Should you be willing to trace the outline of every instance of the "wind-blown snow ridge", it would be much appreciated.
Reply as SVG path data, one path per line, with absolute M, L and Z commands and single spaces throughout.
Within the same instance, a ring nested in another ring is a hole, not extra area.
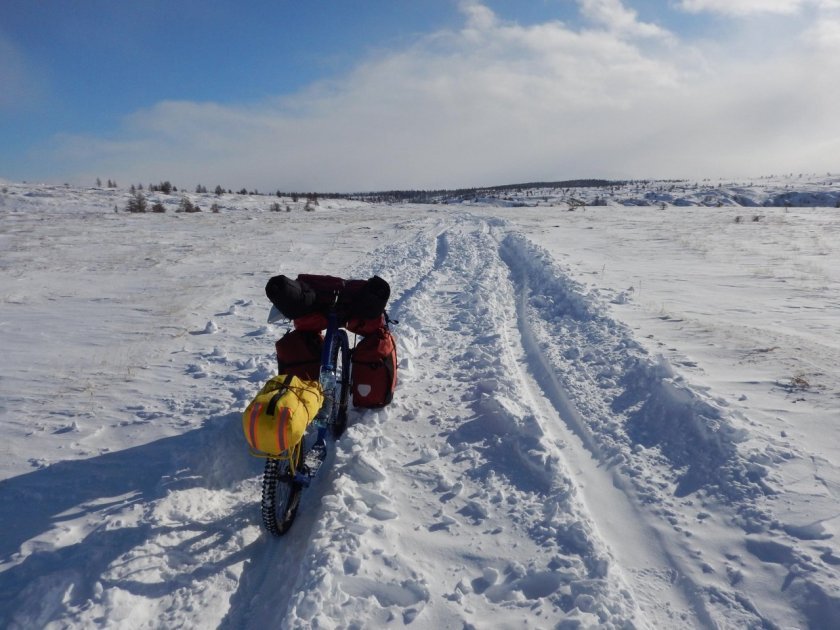
M 611 465 L 623 464 L 627 473 L 636 477 L 632 462 L 640 445 L 645 450 L 655 447 L 674 472 L 675 493 L 678 497 L 702 488 L 725 495 L 730 500 L 743 499 L 768 491 L 762 480 L 761 468 L 751 468 L 738 453 L 737 444 L 745 436 L 728 422 L 724 410 L 689 387 L 672 369 L 662 357 L 651 357 L 635 343 L 629 330 L 606 315 L 604 304 L 559 269 L 545 252 L 520 235 L 511 234 L 504 242 L 506 257 L 514 270 L 521 269 L 518 276 L 527 279 L 530 294 L 529 311 L 535 318 L 536 335 L 544 345 L 551 345 L 549 360 L 554 374 L 564 381 L 586 426 L 587 439 L 598 443 L 598 449 Z
M 732 520 L 747 533 L 761 535 L 778 526 L 759 500 L 774 493 L 768 481 L 767 457 L 753 451 L 742 453 L 738 445 L 747 439 L 747 432 L 736 427 L 725 405 L 689 385 L 662 357 L 652 357 L 635 342 L 629 329 L 611 319 L 601 297 L 569 277 L 543 249 L 514 232 L 503 240 L 501 251 L 527 300 L 524 327 L 535 338 L 527 348 L 544 390 L 596 458 L 616 469 L 620 478 L 631 481 L 636 501 L 654 506 L 650 514 L 662 516 L 678 532 L 688 533 L 681 515 L 697 496 L 703 506 L 722 501 L 732 513 Z M 745 595 L 694 577 L 694 588 L 707 590 L 710 623 L 720 623 L 739 608 L 744 623 L 772 624 Z M 834 608 L 839 600 L 817 579 L 813 582 L 800 573 L 803 582 L 791 599 L 818 627 L 826 617 L 821 608 Z M 810 564 L 808 557 L 780 544 L 778 557 L 764 547 L 763 537 L 747 538 L 746 547 L 763 561 L 776 562 L 792 567 Z M 684 561 L 676 564 L 689 575 L 693 571 Z M 716 604 L 726 602 L 722 610 Z M 704 618 L 706 610 L 697 610 Z

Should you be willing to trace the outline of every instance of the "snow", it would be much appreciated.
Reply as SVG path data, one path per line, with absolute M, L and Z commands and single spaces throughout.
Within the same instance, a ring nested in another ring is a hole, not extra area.
M 0 205 L 0 529 L 0 626 L 9 628 L 168 627 L 211 628 L 510 628 L 833 627 L 840 616 L 840 425 L 840 222 L 838 178 L 785 176 L 741 182 L 639 182 L 619 189 L 531 190 L 432 205 L 380 205 L 323 198 L 313 212 L 284 198 L 291 212 L 269 212 L 274 197 L 188 194 L 203 209 L 219 203 L 220 213 L 175 214 L 179 195 L 149 194 L 170 209 L 164 214 L 124 214 L 128 191 L 1 182 Z M 364 278 L 376 273 L 390 281 L 400 369 L 395 402 L 383 410 L 351 411 L 348 431 L 332 446 L 289 534 L 277 540 L 261 531 L 259 505 L 262 461 L 248 454 L 239 415 L 274 370 L 273 343 L 286 327 L 269 323 L 264 282 L 276 274 L 321 273 Z

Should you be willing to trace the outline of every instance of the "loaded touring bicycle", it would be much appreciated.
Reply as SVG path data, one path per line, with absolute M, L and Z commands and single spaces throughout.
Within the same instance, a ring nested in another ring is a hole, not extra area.
M 381 407 L 391 402 L 396 382 L 396 347 L 389 328 L 390 320 L 384 311 L 391 292 L 388 283 L 377 276 L 364 280 L 346 280 L 331 276 L 301 274 L 294 280 L 283 275 L 272 277 L 266 285 L 266 293 L 272 304 L 268 322 L 292 321 L 292 328 L 275 343 L 279 374 L 269 380 L 243 413 L 243 430 L 253 455 L 265 458 L 261 503 L 262 521 L 267 531 L 278 536 L 286 532 L 294 520 L 303 490 L 308 487 L 326 458 L 328 431 L 337 439 L 347 426 L 349 399 L 360 408 Z M 351 347 L 349 333 L 359 341 Z

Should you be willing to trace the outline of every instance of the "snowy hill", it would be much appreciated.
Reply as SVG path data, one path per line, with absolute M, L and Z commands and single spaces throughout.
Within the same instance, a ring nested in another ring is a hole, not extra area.
M 639 181 L 578 180 L 551 183 L 510 185 L 449 191 L 398 191 L 353 195 L 357 199 L 376 202 L 405 202 L 486 205 L 501 207 L 528 207 L 539 206 L 576 208 L 590 206 L 695 206 L 718 207 L 726 206 L 761 207 L 840 207 L 840 176 L 828 174 L 760 178 L 741 182 L 703 180 Z
M 612 191 L 528 189 L 507 195 L 420 205 L 323 200 L 314 212 L 283 198 L 281 212 L 269 211 L 276 197 L 188 194 L 205 212 L 175 213 L 180 195 L 149 194 L 168 209 L 165 214 L 126 214 L 127 191 L 6 183 L 0 185 L 0 388 L 0 527 L 0 627 L 441 628 L 658 628 L 833 627 L 840 616 L 840 317 L 840 221 L 837 178 L 776 178 L 729 185 L 650 182 Z M 264 282 L 276 273 L 320 273 L 364 278 L 377 273 L 391 282 L 401 379 L 393 405 L 380 411 L 351 411 L 348 432 L 336 442 L 291 531 L 281 540 L 263 534 L 259 516 L 261 461 L 248 455 L 240 424 L 241 410 L 275 369 L 273 342 L 286 328 L 268 324 Z M 724 198 L 761 210 L 717 207 Z

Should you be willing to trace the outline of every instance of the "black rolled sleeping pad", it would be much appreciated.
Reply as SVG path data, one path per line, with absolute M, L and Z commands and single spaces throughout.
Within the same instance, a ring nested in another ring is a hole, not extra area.
M 294 319 L 312 313 L 315 306 L 317 295 L 310 287 L 296 280 L 291 279 L 284 275 L 278 275 L 269 279 L 265 287 L 266 295 L 273 305 L 287 318 Z
M 384 313 L 390 294 L 390 287 L 387 281 L 378 276 L 374 276 L 366 281 L 358 280 L 342 281 L 343 285 L 337 297 L 333 291 L 319 291 L 303 280 L 291 279 L 283 274 L 270 278 L 265 288 L 267 297 L 287 319 L 295 319 L 317 312 L 326 312 L 334 303 L 342 318 L 355 318 L 370 319 L 378 317 Z M 334 286 L 336 278 L 331 278 L 329 285 Z
M 351 296 L 347 309 L 347 314 L 348 318 L 372 319 L 378 317 L 384 312 L 390 296 L 390 287 L 387 281 L 378 276 L 374 276 L 369 279 Z

